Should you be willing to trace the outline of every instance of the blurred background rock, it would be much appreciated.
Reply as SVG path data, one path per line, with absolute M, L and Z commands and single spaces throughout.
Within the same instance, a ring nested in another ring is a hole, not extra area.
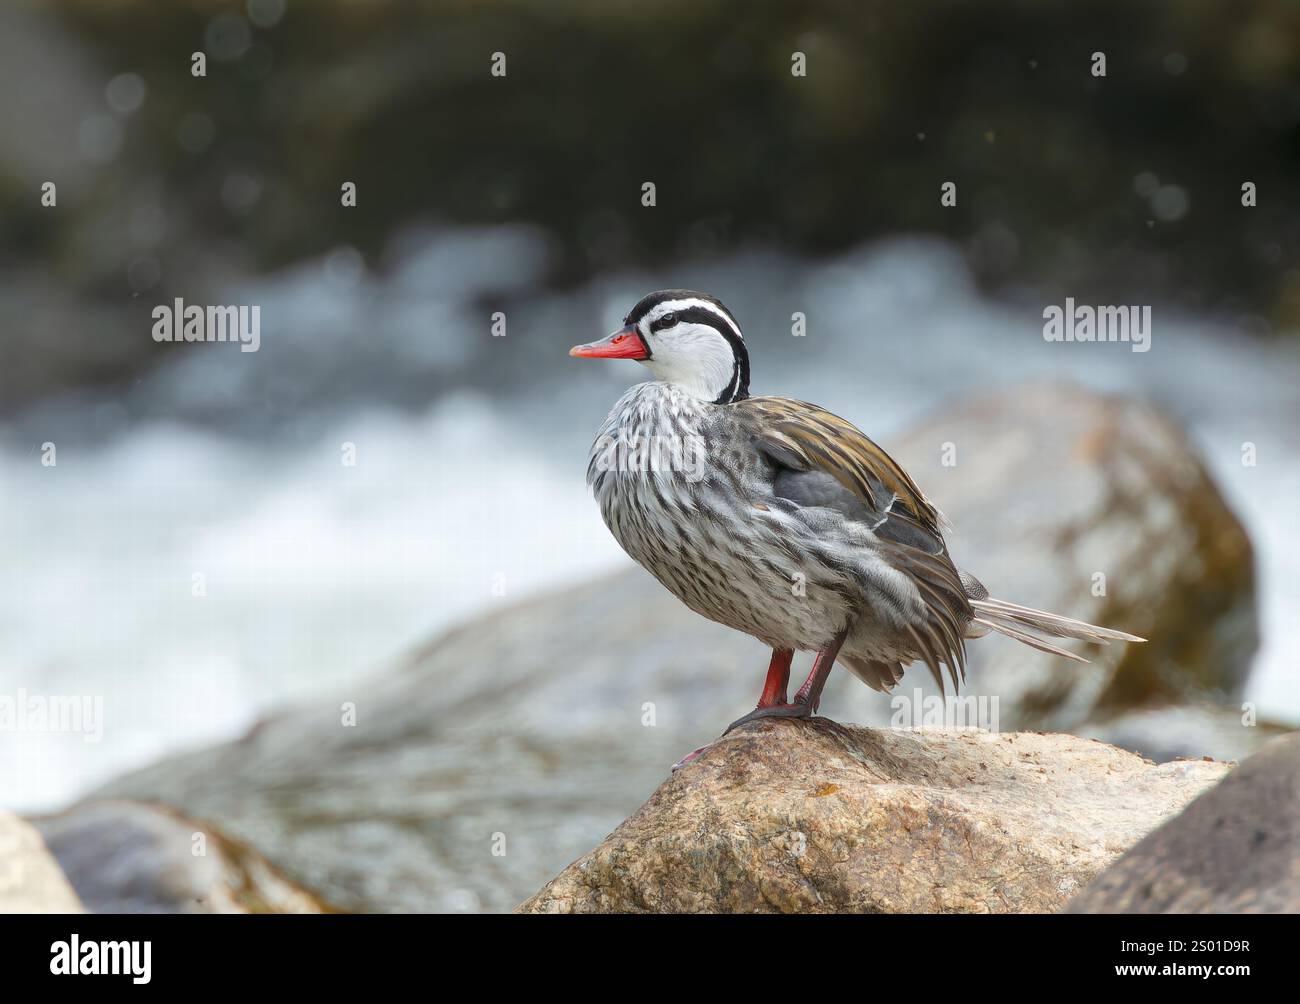
M 1299 724 L 1300 542 L 1292 515 L 1300 488 L 1300 258 L 1300 8 L 1286 0 L 1224 3 L 1019 2 L 746 4 L 665 2 L 58 2 L 0 6 L 0 513 L 0 690 L 104 696 L 104 741 L 53 735 L 6 736 L 0 752 L 0 790 L 10 808 L 51 810 L 119 774 L 177 750 L 239 736 L 271 708 L 336 691 L 364 704 L 370 677 L 456 622 L 626 565 L 582 485 L 591 434 L 635 368 L 570 365 L 567 346 L 603 334 L 645 290 L 683 284 L 719 294 L 741 318 L 754 356 L 754 390 L 818 400 L 892 448 L 928 413 L 1045 378 L 1140 398 L 1181 423 L 1254 547 L 1241 545 L 1235 517 L 1220 520 L 1233 564 L 1214 628 L 1140 678 L 1167 682 L 1181 674 L 1227 682 L 1177 714 L 1128 690 L 1109 721 L 1068 725 L 1170 756 L 1196 736 L 1236 732 L 1243 698 L 1265 719 Z M 1070 295 L 1080 303 L 1153 305 L 1153 350 L 1043 342 L 1042 309 Z M 175 299 L 262 307 L 262 349 L 154 343 L 150 311 Z M 650 781 L 638 774 L 622 788 L 606 777 L 594 819 L 509 880 L 464 900 L 503 908 L 639 804 Z M 738 714 L 758 679 L 719 675 L 717 724 Z M 857 687 L 831 713 L 875 722 L 882 699 Z M 441 759 L 440 784 L 482 776 Z M 558 700 L 519 719 L 575 714 Z M 170 772 L 168 784 L 200 801 L 204 790 Z M 958 206 L 940 207 L 941 182 L 958 183 Z M 790 338 L 792 312 L 807 314 L 808 337 Z M 42 442 L 58 444 L 58 467 L 39 464 Z M 207 77 L 191 77 L 191 52 L 207 53 Z M 1258 207 L 1241 207 L 1242 182 L 1258 185 Z M 339 205 L 343 182 L 357 183 L 357 208 Z M 40 206 L 45 181 L 58 184 L 58 207 Z M 491 338 L 492 312 L 505 312 L 508 336 Z M 340 465 L 342 443 L 356 443 L 358 466 Z M 807 54 L 807 77 L 790 75 L 793 52 Z M 1091 76 L 1092 52 L 1106 53 L 1107 76 Z M 657 206 L 640 205 L 644 181 L 657 185 Z M 677 730 L 654 753 L 681 755 Z M 489 73 L 496 51 L 507 57 L 505 78 Z M 690 718 L 702 742 L 717 729 Z

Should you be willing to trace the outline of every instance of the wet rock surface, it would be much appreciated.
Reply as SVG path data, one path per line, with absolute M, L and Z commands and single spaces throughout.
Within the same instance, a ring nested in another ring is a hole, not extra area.
M 1152 827 L 1177 811 L 1230 768 L 1203 760 L 1156 765 L 1114 747 L 1063 735 L 861 729 L 817 721 L 758 723 L 728 737 L 664 783 L 630 819 L 520 907 L 523 912 L 561 913 L 652 912 L 1051 912 Z

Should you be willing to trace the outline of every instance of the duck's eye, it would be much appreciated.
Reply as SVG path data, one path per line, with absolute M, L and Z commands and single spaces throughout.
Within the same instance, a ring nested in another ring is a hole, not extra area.
M 656 333 L 661 332 L 672 327 L 678 323 L 679 319 L 679 313 L 671 311 L 662 315 L 650 323 L 650 333 Z

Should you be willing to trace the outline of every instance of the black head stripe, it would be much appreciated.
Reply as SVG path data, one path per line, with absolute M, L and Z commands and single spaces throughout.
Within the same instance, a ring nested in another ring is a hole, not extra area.
M 652 321 L 650 328 L 651 332 L 660 331 L 679 323 L 693 323 L 707 325 L 717 330 L 726 337 L 735 338 L 735 332 L 719 313 L 707 307 L 696 305 L 673 310 L 669 314 Z
M 670 301 L 686 301 L 695 300 L 708 304 L 724 317 L 730 320 L 737 332 L 741 328 L 729 310 L 716 298 L 708 294 L 688 289 L 666 289 L 647 294 L 635 305 L 625 318 L 625 323 L 637 324 L 648 314 L 661 304 Z M 719 319 L 715 319 L 712 323 L 717 324 Z

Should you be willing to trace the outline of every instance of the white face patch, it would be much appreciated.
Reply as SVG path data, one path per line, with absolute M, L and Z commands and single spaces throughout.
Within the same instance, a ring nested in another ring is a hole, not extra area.
M 731 347 L 717 331 L 707 325 L 681 323 L 674 327 L 657 333 L 650 338 L 652 357 L 642 361 L 657 380 L 679 386 L 693 396 L 710 401 L 717 400 L 734 381 L 735 361 Z
M 678 386 L 695 397 L 708 401 L 717 401 L 730 389 L 734 391 L 737 378 L 736 357 L 729 342 L 716 328 L 723 327 L 741 338 L 739 328 L 725 313 L 706 300 L 687 298 L 660 303 L 639 322 L 640 331 L 650 347 L 651 357 L 642 361 L 657 380 Z M 666 328 L 651 330 L 669 314 L 680 314 L 701 309 L 708 311 L 715 324 L 684 319 Z

